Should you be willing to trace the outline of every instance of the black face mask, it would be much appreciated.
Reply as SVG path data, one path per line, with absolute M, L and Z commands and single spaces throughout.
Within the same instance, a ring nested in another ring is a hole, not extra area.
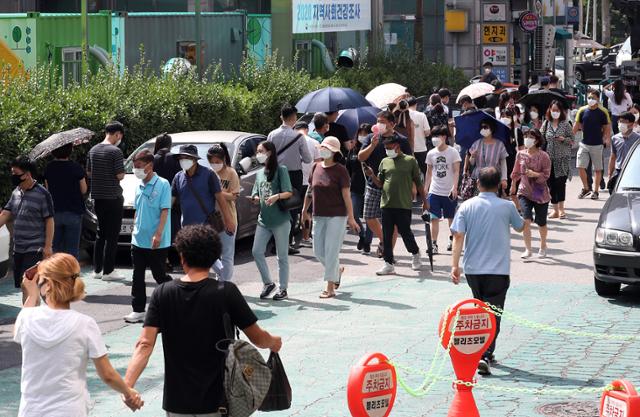
M 11 176 L 12 185 L 15 187 L 19 186 L 23 180 L 21 177 L 25 174 L 19 175 L 14 174 L 14 175 Z

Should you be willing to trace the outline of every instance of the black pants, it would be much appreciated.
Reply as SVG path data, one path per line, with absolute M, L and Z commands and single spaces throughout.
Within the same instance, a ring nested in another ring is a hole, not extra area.
M 420 170 L 421 174 L 422 172 L 423 177 L 426 175 L 427 169 L 426 157 L 428 153 L 428 151 L 424 151 L 426 152 L 415 152 L 414 155 L 418 163 Z
M 301 208 L 293 210 L 290 211 L 291 218 L 291 222 L 290 243 L 293 243 L 295 236 L 300 233 L 301 227 L 299 227 L 298 219 L 301 213 Z M 304 197 L 302 193 L 303 189 L 303 174 L 302 170 L 298 170 L 294 171 L 289 171 L 290 180 L 293 188 L 295 189 Z
M 169 281 L 173 278 L 166 274 L 165 265 L 169 248 L 159 249 L 143 249 L 132 245 L 132 259 L 133 267 L 132 288 L 131 292 L 132 298 L 132 306 L 134 312 L 144 312 L 146 304 L 146 296 L 145 273 L 148 266 L 150 268 L 154 279 L 158 284 Z
M 503 309 L 504 307 L 506 296 L 510 283 L 510 279 L 508 275 L 472 275 L 466 274 L 466 280 L 472 291 L 473 297 L 479 300 L 486 302 Z M 496 316 L 496 332 L 495 337 L 492 343 L 482 357 L 484 358 L 491 356 L 495 350 L 497 337 L 500 331 L 500 316 Z
M 551 175 L 548 180 L 548 186 L 550 191 L 551 199 L 551 204 L 557 204 L 565 201 L 566 197 L 566 188 L 567 176 L 555 177 L 554 172 L 552 167 Z
M 393 237 L 396 226 L 401 237 L 406 248 L 411 254 L 415 254 L 419 253 L 419 249 L 413 233 L 411 229 L 412 212 L 410 209 L 382 208 L 382 222 L 384 249 L 384 261 L 391 264 L 394 262 L 393 249 Z
M 26 270 L 35 265 L 42 260 L 42 254 L 41 250 L 36 252 L 32 252 L 20 253 L 15 252 L 13 255 L 13 268 L 14 284 L 15 288 L 20 288 L 24 273 Z
M 112 273 L 115 268 L 115 262 L 117 253 L 118 241 L 122 222 L 123 212 L 123 197 L 115 199 L 96 199 L 94 203 L 95 211 L 98 221 L 98 228 L 97 237 L 94 250 L 94 272 L 98 273 L 102 273 L 106 275 Z

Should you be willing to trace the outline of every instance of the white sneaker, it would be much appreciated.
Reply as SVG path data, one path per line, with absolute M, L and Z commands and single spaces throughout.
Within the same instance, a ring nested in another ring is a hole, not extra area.
M 124 317 L 124 321 L 128 323 L 142 323 L 144 320 L 146 312 L 131 312 L 131 313 L 127 315 Z
M 114 271 L 113 273 L 107 274 L 102 275 L 102 280 L 105 281 L 109 282 L 114 281 L 118 281 L 125 280 L 125 277 L 118 274 Z
M 391 275 L 395 274 L 395 270 L 393 265 L 389 263 L 385 262 L 385 263 L 384 267 L 377 271 L 376 270 L 376 275 L 380 275 L 378 276 L 385 275 Z
M 93 278 L 96 279 L 102 279 L 103 276 L 101 272 L 94 272 L 92 275 Z
M 422 264 L 420 254 L 418 253 L 413 255 L 412 264 L 412 270 L 417 271 L 421 269 L 422 268 Z
M 520 258 L 525 259 L 530 258 L 532 255 L 531 251 L 527 249 L 521 254 Z
M 546 258 L 547 254 L 545 249 L 540 248 L 538 254 L 539 258 Z

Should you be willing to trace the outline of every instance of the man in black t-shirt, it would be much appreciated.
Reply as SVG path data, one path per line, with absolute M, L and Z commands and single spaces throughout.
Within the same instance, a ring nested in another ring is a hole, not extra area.
M 158 333 L 162 333 L 165 368 L 163 407 L 170 417 L 174 414 L 203 415 L 216 414 L 224 403 L 224 354 L 216 350 L 216 344 L 226 337 L 223 322 L 224 312 L 228 313 L 234 326 L 240 328 L 255 346 L 277 352 L 281 349 L 282 342 L 280 337 L 272 335 L 260 328 L 256 317 L 235 285 L 230 282 L 219 282 L 209 278 L 209 270 L 222 251 L 218 234 L 208 225 L 192 225 L 184 228 L 178 233 L 175 243 L 186 275 L 179 279 L 158 285 L 152 296 L 145 319 L 144 326 L 125 376 L 125 383 L 133 387 L 146 366 L 155 346 Z

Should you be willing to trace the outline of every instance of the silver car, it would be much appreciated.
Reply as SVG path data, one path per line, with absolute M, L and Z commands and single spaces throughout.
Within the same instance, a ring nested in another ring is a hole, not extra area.
M 254 205 L 245 197 L 251 194 L 257 170 L 261 168 L 255 158 L 257 145 L 266 139 L 264 135 L 231 131 L 196 131 L 171 134 L 173 142 L 172 152 L 177 153 L 180 146 L 190 144 L 197 147 L 201 165 L 210 169 L 207 158 L 207 150 L 215 144 L 225 143 L 230 153 L 232 166 L 239 173 L 241 186 L 240 195 L 236 203 L 238 219 L 238 231 L 236 237 L 238 239 L 254 235 L 259 211 L 259 206 Z M 141 182 L 133 174 L 133 156 L 140 150 L 147 149 L 153 152 L 156 139 L 151 139 L 143 144 L 131 154 L 125 163 L 125 177 L 121 182 L 124 198 L 124 213 L 119 240 L 119 244 L 125 246 L 130 245 L 133 228 L 135 191 Z

